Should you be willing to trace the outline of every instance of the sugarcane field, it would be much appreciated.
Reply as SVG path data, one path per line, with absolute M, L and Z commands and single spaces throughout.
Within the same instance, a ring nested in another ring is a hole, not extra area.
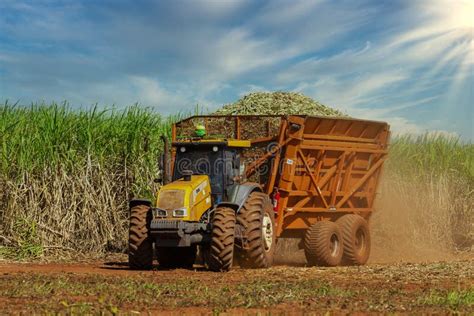
M 474 5 L 471 1 L 432 0 L 403 3 L 301 1 L 223 2 L 213 1 L 92 3 L 59 1 L 0 1 L 0 315 L 211 315 L 474 314 L 474 144 L 473 53 Z

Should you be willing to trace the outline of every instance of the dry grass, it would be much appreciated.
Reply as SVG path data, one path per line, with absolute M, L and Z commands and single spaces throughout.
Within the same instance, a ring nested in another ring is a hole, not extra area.
M 4 230 L 12 232 L 11 239 L 17 242 L 19 241 L 14 228 L 20 218 L 27 225 L 34 223 L 38 228 L 38 234 L 39 240 L 46 251 L 58 249 L 86 252 L 100 252 L 105 249 L 116 250 L 123 248 L 123 242 L 126 238 L 126 218 L 125 214 L 127 194 L 121 184 L 125 181 L 118 175 L 113 175 L 105 173 L 98 168 L 76 170 L 73 174 L 63 173 L 51 173 L 46 171 L 41 175 L 28 178 L 19 186 L 13 181 L 6 182 L 6 188 L 9 193 L 7 207 L 4 211 Z

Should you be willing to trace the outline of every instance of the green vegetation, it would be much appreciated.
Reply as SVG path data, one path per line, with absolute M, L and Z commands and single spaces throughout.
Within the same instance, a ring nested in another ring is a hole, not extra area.
M 20 219 L 13 225 L 13 231 L 16 242 L 15 246 L 6 247 L 4 246 L 0 246 L 0 257 L 19 260 L 24 259 L 29 259 L 36 258 L 40 257 L 43 253 L 43 247 L 38 237 L 37 226 L 34 221 L 29 221 L 24 219 Z
M 470 143 L 464 143 L 457 137 L 440 134 L 427 133 L 419 136 L 408 135 L 396 137 L 392 142 L 390 149 L 390 159 L 388 163 L 389 168 L 393 171 L 404 176 L 419 177 L 447 176 L 466 180 L 472 187 L 474 184 L 474 144 Z
M 84 166 L 88 164 L 99 164 L 106 168 L 123 169 L 130 169 L 139 164 L 155 165 L 157 156 L 161 150 L 160 136 L 169 133 L 171 121 L 177 117 L 165 118 L 149 109 L 141 108 L 137 105 L 121 110 L 113 109 L 99 110 L 96 105 L 90 109 L 74 111 L 66 104 L 54 104 L 48 105 L 42 104 L 23 107 L 5 104 L 0 107 L 0 142 L 2 150 L 0 169 L 3 175 L 7 175 L 14 178 L 23 176 L 26 171 L 34 173 L 46 169 L 63 169 L 70 171 Z
M 474 286 L 469 289 L 465 290 L 431 290 L 430 294 L 420 299 L 420 303 L 424 305 L 435 306 L 445 306 L 451 309 L 455 310 L 461 307 L 466 306 L 474 306 Z

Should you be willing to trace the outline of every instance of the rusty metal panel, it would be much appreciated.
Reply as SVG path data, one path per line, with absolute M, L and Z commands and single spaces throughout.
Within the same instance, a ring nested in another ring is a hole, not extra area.
M 283 192 L 278 215 L 281 224 L 278 228 L 278 236 L 286 229 L 304 229 L 318 217 L 334 220 L 345 213 L 358 213 L 367 218 L 373 209 L 373 203 L 381 167 L 386 157 L 389 132 L 389 127 L 386 123 L 369 121 L 312 117 L 305 117 L 303 138 L 296 142 L 289 142 L 282 160 L 295 158 L 292 153 L 289 158 L 287 153 L 298 152 L 293 169 L 282 169 L 283 174 L 277 176 L 284 185 L 278 188 Z M 280 179 L 291 178 L 292 182 L 291 186 Z M 303 222 L 302 217 L 311 219 Z M 287 171 L 294 174 L 287 175 Z

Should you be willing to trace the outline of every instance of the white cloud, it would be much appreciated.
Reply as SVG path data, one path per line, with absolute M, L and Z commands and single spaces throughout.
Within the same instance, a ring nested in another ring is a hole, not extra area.
M 177 91 L 170 91 L 164 88 L 158 81 L 151 78 L 136 76 L 131 76 L 130 78 L 131 85 L 137 100 L 140 100 L 141 103 L 145 105 L 152 106 L 162 109 L 167 109 L 167 108 L 176 110 L 183 109 L 188 104 L 189 100 Z
M 231 31 L 216 42 L 215 49 L 218 56 L 215 61 L 216 63 L 216 69 L 218 77 L 222 77 L 223 74 L 231 77 L 242 74 L 259 67 L 274 65 L 283 60 L 290 57 L 296 53 L 295 49 L 291 48 L 282 48 L 270 39 L 256 39 L 252 37 L 249 31 L 240 27 Z
M 415 134 L 413 135 L 421 134 L 425 132 L 425 130 L 421 125 L 414 123 L 411 121 L 405 118 L 397 116 L 393 116 L 386 120 L 385 121 L 389 122 L 390 126 L 390 128 L 392 135 Z
M 255 92 L 269 92 L 271 91 L 264 87 L 259 85 L 255 85 L 249 84 L 250 85 L 245 85 L 240 91 L 238 94 L 240 98 L 250 93 Z

